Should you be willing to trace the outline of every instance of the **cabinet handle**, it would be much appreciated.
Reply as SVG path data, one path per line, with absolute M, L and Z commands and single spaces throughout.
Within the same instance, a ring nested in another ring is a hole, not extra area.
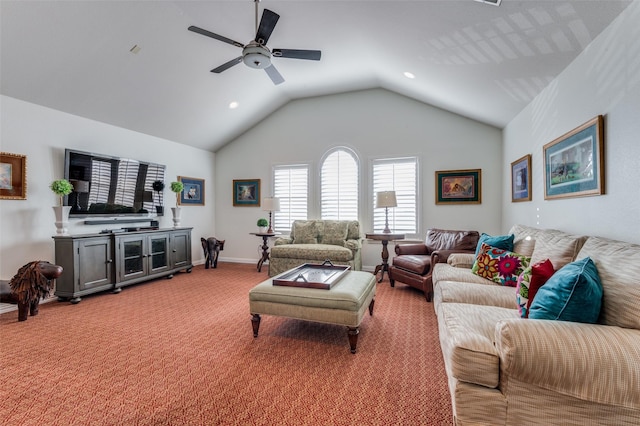
M 175 249 L 172 250 L 173 254 L 174 253 L 178 251 Z
M 108 264 L 113 262 L 113 260 L 112 259 L 108 259 L 106 262 L 107 264 L 108 262 Z

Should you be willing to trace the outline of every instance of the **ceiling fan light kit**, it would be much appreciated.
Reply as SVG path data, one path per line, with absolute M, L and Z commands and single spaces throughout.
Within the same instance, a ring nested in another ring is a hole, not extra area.
M 271 51 L 266 45 L 277 23 L 280 16 L 271 10 L 264 9 L 260 22 L 257 21 L 258 13 L 258 4 L 259 0 L 256 0 L 256 22 L 257 26 L 255 39 L 251 41 L 246 45 L 228 38 L 198 27 L 190 26 L 188 30 L 232 45 L 238 47 L 242 48 L 242 56 L 237 57 L 211 70 L 214 73 L 220 73 L 228 69 L 241 62 L 253 69 L 264 69 L 267 74 L 274 84 L 284 83 L 284 79 L 271 62 L 272 57 L 279 57 L 295 59 L 314 60 L 318 61 L 321 57 L 321 51 L 317 50 L 281 49 L 274 49 Z

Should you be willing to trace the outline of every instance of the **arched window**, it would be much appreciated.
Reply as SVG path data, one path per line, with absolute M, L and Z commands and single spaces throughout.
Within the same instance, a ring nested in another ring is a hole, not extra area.
M 336 148 L 328 154 L 322 162 L 320 180 L 320 210 L 322 219 L 341 220 L 358 220 L 359 188 L 359 167 L 357 158 L 354 152 L 346 148 Z

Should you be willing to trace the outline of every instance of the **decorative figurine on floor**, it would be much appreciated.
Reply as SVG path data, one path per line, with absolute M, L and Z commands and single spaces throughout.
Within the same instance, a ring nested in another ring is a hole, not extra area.
M 16 274 L 8 283 L 5 281 L 0 281 L 0 302 L 14 304 L 18 304 L 18 321 L 26 321 L 29 311 L 32 317 L 39 313 L 39 303 L 41 298 L 48 296 L 52 288 L 52 280 L 57 278 L 63 273 L 63 267 L 44 261 L 32 261 L 20 268 Z
M 205 269 L 213 268 L 217 268 L 217 263 L 219 255 L 219 251 L 224 250 L 224 246 L 225 240 L 219 240 L 214 237 L 210 237 L 206 239 L 201 237 L 201 242 L 205 258 Z

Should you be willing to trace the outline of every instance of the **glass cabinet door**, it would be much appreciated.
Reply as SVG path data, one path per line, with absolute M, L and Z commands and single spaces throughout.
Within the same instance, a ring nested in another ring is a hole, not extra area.
M 129 275 L 137 273 L 144 272 L 144 254 L 143 239 L 131 241 L 123 241 L 124 257 L 124 274 Z
M 168 252 L 169 248 L 169 239 L 167 234 L 164 234 L 150 237 L 150 246 L 149 251 L 151 272 L 157 272 L 163 269 L 167 269 L 169 265 L 169 256 Z

